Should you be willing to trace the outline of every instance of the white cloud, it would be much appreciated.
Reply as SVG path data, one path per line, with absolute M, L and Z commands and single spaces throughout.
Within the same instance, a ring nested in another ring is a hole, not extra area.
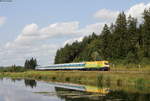
M 78 28 L 79 26 L 79 22 L 75 21 L 76 22 L 68 22 L 58 23 L 52 24 L 47 27 L 43 28 L 39 31 L 41 35 L 42 38 L 47 38 L 59 35 L 73 34 Z M 44 33 L 46 34 L 43 34 Z
M 142 22 L 142 19 L 143 15 L 142 15 L 145 9 L 146 9 L 150 8 L 150 3 L 146 4 L 142 3 L 138 3 L 140 4 L 137 4 L 133 6 L 127 10 L 126 11 L 127 16 L 131 15 L 136 18 L 138 18 L 138 21 L 141 22 Z
M 19 46 L 22 47 L 29 47 L 29 45 L 34 44 L 40 41 L 45 40 L 49 38 L 56 37 L 56 36 L 59 37 L 60 35 L 64 35 L 69 36 L 69 35 L 74 36 L 85 36 L 90 34 L 94 32 L 99 34 L 101 31 L 103 27 L 104 23 L 99 23 L 88 25 L 83 28 L 79 29 L 79 22 L 62 22 L 64 23 L 59 23 L 51 24 L 47 27 L 42 28 L 40 29 L 37 24 L 30 24 L 25 26 L 22 31 L 14 41 L 6 43 L 6 47 L 8 48 L 12 47 L 10 48 L 15 48 Z
M 38 30 L 38 26 L 37 25 L 33 23 L 34 24 L 26 25 L 22 31 L 22 34 L 28 36 L 29 34 L 29 36 L 37 34 Z
M 82 41 L 84 37 L 78 37 L 80 38 L 75 38 L 69 39 L 65 41 L 63 46 L 65 46 L 67 44 L 71 44 L 76 41 L 81 42 Z
M 6 21 L 6 17 L 2 16 L 0 16 L 0 26 L 2 26 Z
M 83 28 L 78 30 L 78 31 L 76 32 L 81 33 L 82 36 L 86 36 L 92 34 L 94 31 L 96 34 L 100 34 L 100 33 L 103 28 L 104 24 L 107 24 L 105 23 L 94 23 L 96 24 L 91 24 L 86 26 Z
M 71 44 L 76 41 L 81 42 L 83 40 L 84 36 L 87 36 L 93 33 L 93 32 L 97 34 L 100 34 L 101 30 L 102 31 L 104 24 L 107 24 L 105 23 L 94 23 L 96 24 L 91 24 L 86 26 L 83 28 L 79 29 L 74 32 L 75 33 L 80 36 L 77 36 L 79 37 L 69 39 L 65 41 L 63 46 L 65 46 L 67 44 Z
M 136 18 L 138 18 L 138 21 L 141 22 L 142 20 L 143 15 L 141 14 L 145 11 L 143 10 L 150 8 L 150 3 L 146 4 L 144 3 L 141 3 L 134 5 L 128 9 L 126 10 L 125 11 L 126 15 L 127 13 L 127 17 L 130 15 Z M 96 18 L 102 21 L 110 22 L 114 22 L 120 11 L 114 11 L 107 9 L 101 9 L 95 13 L 94 16 Z
M 27 59 L 33 57 L 37 58 L 40 64 L 48 64 L 53 63 L 54 57 L 56 50 L 60 47 L 59 44 L 55 44 L 51 43 L 49 44 L 43 43 L 45 44 L 35 44 L 33 45 L 31 44 L 28 46 L 23 45 L 25 46 L 8 47 L 4 47 L 0 49 L 2 49 L 0 56 L 1 56 L 0 59 L 1 60 L 0 65 L 10 65 L 12 64 L 23 65 L 26 58 Z
M 119 11 L 114 11 L 106 9 L 101 9 L 95 13 L 94 16 L 95 18 L 109 22 L 111 22 L 116 19 L 116 18 L 119 13 Z
M 17 38 L 12 42 L 8 42 L 6 45 L 6 47 L 12 47 L 25 46 L 25 45 L 27 46 L 31 44 L 36 43 L 38 41 L 42 40 L 46 40 L 47 38 L 51 38 L 57 36 L 63 35 L 67 35 L 74 34 L 78 28 L 79 24 L 78 22 L 64 22 L 60 23 L 50 24 L 49 26 L 41 28 L 41 30 L 38 26 L 38 25 L 33 23 L 33 24 L 26 25 L 23 29 L 21 34 L 19 34 Z
M 0 54 L 0 61 L 1 59 L 0 65 L 7 65 L 16 64 L 23 65 L 25 59 L 32 57 L 36 57 L 36 58 L 40 59 L 40 64 L 48 64 L 53 62 L 55 53 L 62 43 L 57 43 L 53 42 L 47 43 L 43 43 L 43 41 L 53 39 L 51 38 L 56 36 L 63 35 L 70 35 L 74 33 L 77 30 L 78 26 L 78 22 L 64 22 L 60 23 L 50 24 L 49 26 L 41 28 L 38 27 L 38 25 L 33 23 L 33 24 L 26 25 L 18 36 L 14 41 L 8 42 L 3 46 L 1 46 L 0 50 L 2 54 Z
M 40 62 L 40 64 L 48 64 L 53 63 L 56 50 L 64 45 L 64 41 L 66 40 L 61 40 L 61 35 L 66 36 L 79 37 L 81 38 L 76 38 L 70 39 L 65 43 L 71 43 L 75 41 L 76 40 L 81 41 L 83 37 L 80 36 L 90 35 L 92 32 L 100 32 L 101 28 L 103 25 L 103 23 L 99 23 L 88 25 L 83 28 L 79 29 L 79 22 L 74 21 L 76 22 L 74 22 L 64 22 L 52 24 L 48 25 L 47 27 L 39 28 L 38 25 L 33 23 L 25 26 L 22 30 L 20 34 L 18 36 L 14 41 L 8 42 L 2 47 L 0 48 L 2 51 L 0 55 L 1 56 L 0 58 L 1 62 L 0 65 L 7 65 L 9 62 L 9 66 L 11 64 L 18 64 L 23 65 L 25 59 L 32 57 L 37 57 Z M 50 41 L 48 42 L 50 43 L 46 43 L 43 41 L 54 39 L 52 38 L 57 37 L 59 41 L 59 36 L 62 43 L 58 43 Z

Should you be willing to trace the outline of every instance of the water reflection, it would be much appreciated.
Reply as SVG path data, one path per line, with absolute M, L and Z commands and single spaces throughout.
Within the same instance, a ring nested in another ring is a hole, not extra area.
M 98 97 L 101 95 L 97 94 L 94 94 L 82 91 L 80 91 L 68 89 L 57 87 L 55 87 L 56 93 L 57 91 L 57 96 L 60 98 L 65 100 L 66 101 L 93 101 L 97 100 L 97 101 L 101 98 Z M 65 93 L 65 94 L 62 93 L 66 92 Z
M 99 87 L 98 85 L 97 87 L 93 86 L 79 85 L 74 84 L 58 83 L 50 83 L 50 85 L 54 85 L 57 97 L 66 101 L 150 101 L 150 89 L 144 91 L 146 92 L 141 92 L 141 91 L 135 88 L 131 87 L 126 87 L 120 88 L 121 87 L 123 86 L 121 82 L 120 84 L 121 80 L 120 82 L 119 80 L 117 84 L 119 88 L 113 88 Z M 52 95 L 49 92 L 43 94 Z M 124 88 L 126 89 L 123 89 Z
M 86 92 L 73 90 L 64 88 L 56 87 L 55 86 L 56 93 L 57 91 L 57 96 L 61 98 L 61 99 L 65 99 L 65 101 L 150 101 L 150 94 L 148 93 L 149 94 L 145 93 L 132 93 L 119 90 L 121 91 L 113 91 L 109 93 L 104 96 L 100 94 L 96 93 L 98 94 L 94 93 L 96 94 Z M 65 92 L 65 94 L 61 93 L 64 92 Z
M 89 92 L 76 90 L 63 88 L 59 87 L 55 87 L 56 93 L 57 91 L 57 96 L 62 99 L 65 99 L 65 101 L 98 101 L 104 98 L 106 94 L 106 92 L 104 90 L 103 88 L 102 91 L 101 91 L 97 93 L 98 92 L 94 93 L 96 92 L 92 93 L 91 91 Z M 64 93 L 65 91 L 65 95 Z
M 146 88 L 141 85 L 140 87 L 139 85 L 133 86 L 123 86 L 125 85 L 121 82 L 123 81 L 118 80 L 118 82 L 115 86 L 110 83 L 112 82 L 109 82 L 109 77 L 108 80 L 107 79 L 106 84 L 100 84 L 102 83 L 102 79 L 103 78 L 99 77 L 100 82 L 98 84 L 101 86 L 94 86 L 82 85 L 66 83 L 49 82 L 49 83 L 32 80 L 12 79 L 8 79 L 6 78 L 0 79 L 0 101 L 63 101 L 61 100 L 66 101 L 150 101 L 150 87 Z M 138 82 L 142 84 L 142 81 L 140 81 Z
M 26 87 L 28 87 L 28 86 L 32 88 L 36 87 L 37 83 L 35 80 L 33 80 L 25 79 L 24 82 Z
M 0 81 L 3 81 L 3 79 L 4 78 L 0 77 Z
M 15 78 L 11 78 L 11 81 L 15 83 L 17 81 L 21 81 L 23 79 Z

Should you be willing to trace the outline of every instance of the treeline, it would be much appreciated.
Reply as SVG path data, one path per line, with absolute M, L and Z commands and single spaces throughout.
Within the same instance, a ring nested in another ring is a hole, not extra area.
M 94 33 L 88 37 L 84 37 L 84 38 L 81 43 L 77 41 L 71 44 L 67 44 L 62 48 L 58 49 L 55 58 L 55 64 L 61 63 L 78 62 L 86 61 L 101 60 L 121 61 L 123 61 L 123 63 L 131 63 L 135 64 L 140 63 L 150 63 L 150 9 L 143 11 L 143 21 L 140 25 L 137 20 L 137 19 L 131 16 L 127 17 L 126 16 L 124 12 L 121 12 L 118 16 L 115 23 L 108 26 L 106 23 L 101 33 L 98 35 Z
M 37 60 L 33 58 L 29 59 L 27 59 L 24 64 L 24 66 L 18 66 L 14 65 L 5 67 L 0 67 L 0 72 L 23 72 L 29 70 L 34 70 L 37 65 Z
M 1 67 L 0 68 L 0 72 L 23 72 L 27 70 L 21 66 L 11 65 L 13 66 Z

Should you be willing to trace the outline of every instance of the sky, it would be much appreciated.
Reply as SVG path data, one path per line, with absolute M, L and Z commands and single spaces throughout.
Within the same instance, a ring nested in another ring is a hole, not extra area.
M 62 48 L 66 43 L 70 44 L 76 40 L 82 41 L 83 37 L 92 34 L 94 32 L 99 35 L 105 23 L 106 24 L 114 23 L 118 13 L 124 11 L 127 16 L 131 15 L 136 18 L 137 18 L 139 22 L 142 22 L 142 12 L 146 9 L 150 8 L 150 0 L 9 0 L 12 2 L 3 2 L 8 0 L 1 0 L 0 5 L 0 66 L 7 66 L 15 64 L 18 65 L 24 65 L 25 60 L 33 57 L 37 59 L 39 65 L 48 65 L 53 63 L 54 59 L 57 49 Z

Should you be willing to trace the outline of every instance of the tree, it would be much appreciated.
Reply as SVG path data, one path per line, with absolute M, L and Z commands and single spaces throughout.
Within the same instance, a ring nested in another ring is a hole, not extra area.
M 142 39 L 143 43 L 142 41 L 143 45 L 144 55 L 146 57 L 150 57 L 150 9 L 146 10 L 145 10 L 143 14 L 144 21 L 143 28 L 142 37 L 143 35 L 143 41 Z
M 25 61 L 24 68 L 29 69 L 35 69 L 35 68 L 37 65 L 37 60 L 33 58 L 30 59 Z
M 138 25 L 137 19 L 136 19 L 131 16 L 130 15 L 127 19 L 124 12 L 121 12 L 118 16 L 115 23 L 109 26 L 105 24 L 102 31 L 99 35 L 94 33 L 88 36 L 85 36 L 81 42 L 73 42 L 75 43 L 65 45 L 65 46 L 57 51 L 55 58 L 55 63 L 77 62 L 85 61 L 104 60 L 117 60 L 122 61 L 122 60 L 128 63 L 138 63 L 143 60 L 148 60 L 150 57 L 150 9 L 144 11 L 143 16 L 144 21 L 143 23 Z
M 113 57 L 118 58 L 124 58 L 125 57 L 127 53 L 126 46 L 125 42 L 128 40 L 127 35 L 127 25 L 126 16 L 124 12 L 123 12 L 119 14 L 115 24 L 115 29 L 113 35 L 113 50 L 112 48 L 113 52 Z
M 107 24 L 106 23 L 102 31 L 101 36 L 101 45 L 100 43 L 101 47 L 102 54 L 101 54 L 104 59 L 106 59 L 110 57 L 111 57 L 111 33 Z

